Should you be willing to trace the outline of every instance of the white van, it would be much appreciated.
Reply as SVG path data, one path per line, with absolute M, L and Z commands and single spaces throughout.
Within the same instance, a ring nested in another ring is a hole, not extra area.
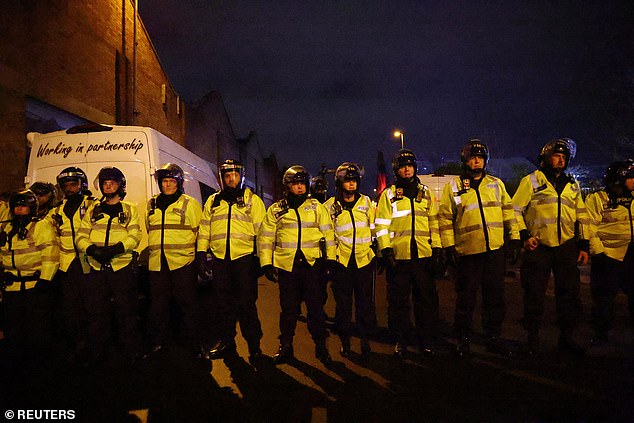
M 144 236 L 138 249 L 140 253 L 147 245 L 147 237 L 145 233 L 145 214 L 147 201 L 152 196 L 160 192 L 153 173 L 165 163 L 175 163 L 183 169 L 185 176 L 184 188 L 185 192 L 198 200 L 203 205 L 209 195 L 220 189 L 216 176 L 216 166 L 201 158 L 169 138 L 155 130 L 147 127 L 125 126 L 111 126 L 92 124 L 44 134 L 31 132 L 27 136 L 31 149 L 25 181 L 27 187 L 37 181 L 56 183 L 56 177 L 65 167 L 76 166 L 86 172 L 93 195 L 98 198 L 102 195 L 93 183 L 100 169 L 105 166 L 114 166 L 121 170 L 126 177 L 127 187 L 126 201 L 137 203 Z
M 442 198 L 442 194 L 444 189 L 444 186 L 457 176 L 455 175 L 429 174 L 424 175 L 417 175 L 420 182 L 425 185 L 433 192 L 437 205 L 438 205 Z

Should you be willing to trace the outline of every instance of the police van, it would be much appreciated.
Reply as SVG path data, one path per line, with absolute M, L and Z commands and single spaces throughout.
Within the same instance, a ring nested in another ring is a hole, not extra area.
M 436 205 L 438 206 L 442 198 L 444 186 L 456 177 L 456 175 L 430 174 L 426 174 L 424 175 L 420 174 L 417 175 L 420 182 L 428 187 L 433 194 Z
M 56 177 L 64 169 L 71 166 L 79 167 L 87 174 L 90 188 L 97 199 L 101 196 L 96 178 L 100 169 L 105 166 L 114 166 L 121 170 L 126 177 L 127 189 L 125 200 L 138 204 L 139 218 L 144 236 L 138 248 L 139 253 L 147 247 L 147 236 L 145 232 L 145 221 L 146 205 L 149 198 L 159 193 L 159 188 L 154 178 L 155 171 L 166 163 L 175 163 L 183 169 L 185 178 L 184 189 L 187 194 L 197 199 L 203 205 L 208 196 L 220 189 L 216 175 L 216 167 L 154 129 L 146 127 L 89 124 L 44 134 L 31 132 L 26 135 L 31 149 L 25 181 L 27 187 L 37 181 L 56 183 Z

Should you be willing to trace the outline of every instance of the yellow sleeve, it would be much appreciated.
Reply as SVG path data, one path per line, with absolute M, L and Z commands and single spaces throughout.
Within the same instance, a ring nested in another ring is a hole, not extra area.
M 274 215 L 274 210 L 276 203 L 275 203 L 269 207 L 262 222 L 257 238 L 257 250 L 261 266 L 272 265 L 273 263 L 273 253 L 274 249 L 277 225 L 277 220 Z
M 516 215 L 512 201 L 507 191 L 506 190 L 505 185 L 500 179 L 498 182 L 500 187 L 502 208 L 503 218 L 505 228 L 507 232 L 508 237 L 512 240 L 520 240 L 519 231 L 519 227 Z
M 200 222 L 199 223 L 199 229 L 197 239 L 197 251 L 206 252 L 209 248 L 210 231 L 211 213 L 211 208 L 216 194 L 209 196 L 203 208 Z
M 326 259 L 336 260 L 336 247 L 333 223 L 329 213 L 326 207 L 322 204 L 318 204 L 317 207 L 318 211 L 319 227 L 326 241 Z
M 376 211 L 375 226 L 379 252 L 380 251 L 391 246 L 391 242 L 389 230 L 392 218 L 392 208 L 390 200 L 387 194 L 389 188 L 386 188 L 381 194 Z
M 141 239 L 141 231 L 139 223 L 139 219 L 137 206 L 135 204 L 127 203 L 130 211 L 130 221 L 127 225 L 127 236 L 122 242 L 124 246 L 126 252 L 130 252 L 134 250 L 139 244 Z M 123 204 L 124 210 L 127 205 Z
M 252 194 L 251 216 L 254 229 L 256 235 L 258 234 L 263 221 L 266 214 L 266 209 L 263 201 L 257 194 Z
M 512 198 L 512 202 L 519 231 L 525 230 L 527 229 L 524 217 L 524 213 L 526 208 L 529 204 L 533 194 L 533 190 L 529 175 L 523 178 L 520 183 L 516 192 Z
M 438 221 L 442 245 L 445 248 L 455 245 L 454 230 L 453 225 L 454 221 L 455 205 L 453 197 L 453 191 L 450 183 L 446 183 L 444 187 L 441 200 L 439 206 L 438 217 Z
M 427 188 L 428 200 L 430 205 L 428 210 L 429 216 L 428 220 L 431 238 L 431 248 L 442 248 L 442 245 L 439 228 L 438 213 L 437 203 L 434 195 L 432 191 Z
M 87 210 L 82 220 L 79 228 L 77 232 L 76 244 L 78 249 L 83 253 L 85 253 L 87 248 L 92 244 L 90 240 L 90 233 L 92 229 L 92 224 L 91 219 L 94 209 L 98 203 L 95 200 Z
M 44 219 L 37 223 L 36 230 L 37 247 L 41 249 L 41 259 L 42 261 L 40 278 L 48 281 L 52 280 L 59 267 L 59 244 L 57 240 L 55 228 L 53 226 L 48 220 Z
M 591 193 L 586 199 L 586 209 L 591 223 L 587 226 L 589 230 L 590 252 L 593 255 L 604 253 L 605 251 L 603 244 L 597 235 L 598 226 L 603 219 L 603 202 L 598 193 Z

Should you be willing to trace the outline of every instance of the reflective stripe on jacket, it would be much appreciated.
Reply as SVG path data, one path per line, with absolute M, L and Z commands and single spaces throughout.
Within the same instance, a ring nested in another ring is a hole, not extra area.
M 399 199 L 395 194 L 397 189 L 394 184 L 381 194 L 377 208 L 375 223 L 379 251 L 389 247 L 394 249 L 395 258 L 399 260 L 411 260 L 411 241 L 414 236 L 417 248 L 417 258 L 431 257 L 433 248 L 442 248 L 437 217 L 437 211 L 432 193 L 426 186 L 422 185 L 423 195 L 420 201 L 406 197 Z
M 205 251 L 210 250 L 215 257 L 225 259 L 228 242 L 229 246 L 230 259 L 233 260 L 254 253 L 256 248 L 255 241 L 266 211 L 263 201 L 247 187 L 244 191 L 244 204 L 240 205 L 236 203 L 229 204 L 226 200 L 221 200 L 217 206 L 213 206 L 217 193 L 209 197 L 205 204 L 202 217 L 197 244 L 197 251 Z
M 166 208 L 165 213 L 160 209 L 152 206 L 156 201 L 157 195 L 148 201 L 147 221 L 149 258 L 148 267 L 149 271 L 161 271 L 161 250 L 165 255 L 169 270 L 179 269 L 193 262 L 195 258 L 196 246 L 196 239 L 202 214 L 202 209 L 200 203 L 192 197 L 182 193 L 177 200 Z
M 354 247 L 355 260 L 358 267 L 360 268 L 365 266 L 371 262 L 375 255 L 371 247 L 374 233 L 375 208 L 368 196 L 361 195 L 350 210 L 343 209 L 340 204 L 336 207 L 332 208 L 338 200 L 334 197 L 329 198 L 323 205 L 328 209 L 333 222 L 335 234 L 335 240 L 337 247 L 337 261 L 347 267 Z
M 579 237 L 588 241 L 591 221 L 584 204 L 579 185 L 576 181 L 567 183 L 560 196 L 541 170 L 537 170 L 522 179 L 516 192 L 512 199 L 520 231 L 526 229 L 544 245 L 552 247 L 558 246 L 575 237 L 575 223 L 579 221 Z
M 333 225 L 326 208 L 315 199 L 309 198 L 296 209 L 283 208 L 284 200 L 273 204 L 268 208 L 257 239 L 258 253 L 261 266 L 273 264 L 274 266 L 287 271 L 292 271 L 295 255 L 300 248 L 311 267 L 322 254 L 320 247 L 320 239 L 325 238 L 326 259 L 336 260 L 336 250 Z
M 138 216 L 138 211 L 136 205 L 125 201 L 121 201 L 123 209 L 123 215 L 121 220 L 118 215 L 111 218 L 108 214 L 103 213 L 94 221 L 92 221 L 93 210 L 100 203 L 96 202 L 87 210 L 86 214 L 82 220 L 76 243 L 81 252 L 85 253 L 87 248 L 93 244 L 97 246 L 112 246 L 122 241 L 125 251 L 124 253 L 113 258 L 110 263 L 114 272 L 130 264 L 133 258 L 133 250 L 139 245 L 141 237 L 141 233 Z M 86 256 L 91 267 L 96 270 L 100 270 L 103 266 L 93 258 Z
M 499 249 L 504 245 L 506 233 L 510 239 L 519 239 L 518 227 L 511 199 L 506 190 L 504 184 L 500 179 L 487 174 L 482 179 L 477 188 L 469 188 L 465 189 L 461 177 L 456 177 L 445 185 L 438 212 L 439 226 L 443 248 L 455 245 L 457 252 L 461 255 L 470 255 Z
M 55 228 L 46 219 L 42 219 L 28 223 L 26 229 L 26 238 L 21 240 L 17 234 L 5 243 L 0 249 L 4 271 L 11 273 L 17 277 L 37 279 L 36 271 L 40 272 L 39 279 L 52 280 L 59 266 L 59 246 L 55 232 Z M 21 282 L 16 282 L 6 287 L 6 291 L 19 291 L 21 287 Z M 35 287 L 37 280 L 24 282 L 26 290 Z M 13 226 L 9 223 L 3 226 L 3 231 L 8 234 Z
M 84 196 L 82 202 L 70 220 L 63 211 L 67 201 L 66 199 L 59 205 L 50 211 L 47 217 L 57 229 L 60 252 L 60 270 L 66 272 L 75 258 L 79 258 L 85 273 L 89 272 L 89 267 L 83 253 L 80 253 L 78 248 L 76 248 L 76 242 L 81 222 L 88 209 L 97 200 L 90 196 Z M 54 216 L 59 214 L 59 219 Z
M 592 218 L 594 228 L 590 242 L 590 254 L 596 254 L 605 253 L 607 256 L 620 261 L 623 261 L 630 243 L 634 242 L 634 232 L 633 213 L 634 202 L 632 202 L 628 208 L 623 205 L 619 205 L 615 208 L 610 208 L 608 195 L 604 190 L 590 194 L 586 199 L 586 204 L 588 212 Z

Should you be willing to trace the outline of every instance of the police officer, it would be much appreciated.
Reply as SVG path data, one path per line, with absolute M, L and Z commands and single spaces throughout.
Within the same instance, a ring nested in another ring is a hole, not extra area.
M 322 299 L 322 286 L 319 275 L 325 260 L 335 260 L 334 230 L 329 214 L 325 207 L 316 200 L 308 197 L 310 182 L 310 176 L 303 166 L 295 165 L 287 169 L 283 175 L 284 199 L 272 204 L 268 209 L 258 236 L 258 252 L 265 276 L 273 282 L 279 282 L 281 311 L 280 320 L 280 347 L 274 358 L 276 364 L 285 363 L 293 358 L 293 339 L 301 302 L 305 301 L 308 313 L 307 318 L 308 328 L 316 347 L 316 356 L 323 364 L 328 364 L 331 360 L 326 344 L 327 334 Z
M 57 182 L 65 197 L 62 203 L 50 211 L 49 216 L 56 227 L 59 238 L 60 248 L 59 275 L 62 294 L 61 303 L 61 310 L 65 335 L 68 339 L 71 347 L 75 349 L 73 356 L 78 359 L 85 352 L 84 348 L 86 323 L 85 314 L 81 297 L 81 284 L 90 268 L 84 256 L 80 251 L 77 245 L 78 234 L 82 221 L 88 210 L 96 200 L 88 188 L 87 176 L 82 169 L 75 167 L 68 167 L 61 171 L 57 178 Z
M 208 250 L 213 255 L 212 266 L 213 284 L 218 306 L 217 315 L 219 319 L 219 338 L 209 351 L 210 359 L 219 358 L 230 352 L 235 352 L 236 323 L 239 322 L 242 334 L 247 342 L 250 362 L 255 366 L 262 355 L 260 345 L 262 330 L 256 306 L 258 291 L 257 281 L 260 274 L 259 260 L 256 255 L 256 236 L 260 229 L 266 211 L 263 201 L 244 184 L 245 169 L 242 163 L 229 159 L 220 166 L 219 173 L 222 190 L 209 197 L 205 204 L 197 244 L 198 260 L 203 270 Z
M 34 182 L 29 189 L 36 195 L 38 203 L 38 217 L 42 218 L 46 217 L 50 210 L 54 208 L 58 205 L 57 195 L 57 191 L 54 185 L 50 183 L 40 182 Z
M 148 329 L 151 346 L 144 357 L 163 351 L 169 334 L 170 303 L 172 299 L 180 308 L 183 318 L 184 334 L 191 350 L 196 355 L 200 355 L 200 309 L 197 296 L 197 270 L 195 262 L 196 240 L 202 212 L 201 204 L 192 197 L 184 193 L 184 171 L 176 164 L 168 163 L 155 171 L 155 177 L 161 193 L 149 199 L 147 206 L 146 226 L 148 231 L 150 303 L 148 315 Z
M 583 355 L 585 350 L 572 339 L 572 332 L 578 322 L 581 310 L 579 298 L 580 276 L 577 264 L 587 264 L 589 247 L 589 219 L 578 182 L 564 171 L 576 154 L 576 144 L 567 137 L 550 141 L 544 145 L 539 156 L 539 169 L 523 178 L 512 200 L 525 250 L 524 258 L 521 268 L 521 279 L 524 290 L 524 324 L 528 334 L 527 354 L 536 354 L 539 343 L 538 335 L 544 310 L 544 300 L 550 272 L 554 272 L 558 320 L 560 328 L 558 349 L 577 355 Z M 578 224 L 578 241 L 575 228 Z
M 81 252 L 86 254 L 91 270 L 82 286 L 82 295 L 87 310 L 88 324 L 88 340 L 90 352 L 90 362 L 103 357 L 111 331 L 109 314 L 111 298 L 114 299 L 115 316 L 117 321 L 119 338 L 128 361 L 135 359 L 140 353 L 140 338 L 138 330 L 138 300 L 134 250 L 139 244 L 141 237 L 137 208 L 135 204 L 123 200 L 126 195 L 126 178 L 118 168 L 109 166 L 101 169 L 95 181 L 95 185 L 101 192 L 103 197 L 89 208 L 81 223 L 77 240 L 77 246 Z
M 594 222 L 594 229 L 590 240 L 591 266 L 591 290 L 593 301 L 592 310 L 594 334 L 592 345 L 601 346 L 608 343 L 608 332 L 613 327 L 614 311 L 614 299 L 620 288 L 628 297 L 630 319 L 634 324 L 634 226 L 633 217 L 634 161 L 630 160 L 613 162 L 606 170 L 604 178 L 605 190 L 590 194 L 586 199 L 587 209 Z
M 437 335 L 439 313 L 438 296 L 434 280 L 434 274 L 442 265 L 442 253 L 436 207 L 432 192 L 418 180 L 416 173 L 417 167 L 415 154 L 409 149 L 400 149 L 395 156 L 392 165 L 396 183 L 383 191 L 379 199 L 376 215 L 376 234 L 378 243 L 387 271 L 388 295 L 388 323 L 396 338 L 395 355 L 401 358 L 407 351 L 411 333 L 409 300 L 412 295 L 416 328 L 416 336 L 422 355 L 434 355 L 434 339 Z
M 3 298 L 6 322 L 5 336 L 12 346 L 17 358 L 37 358 L 37 354 L 43 354 L 47 352 L 51 342 L 52 306 L 51 287 L 54 276 L 59 266 L 59 249 L 54 228 L 49 221 L 37 218 L 38 208 L 36 196 L 31 190 L 12 193 L 9 201 L 10 221 L 0 224 L 0 253 L 4 270 L 2 280 L 5 292 Z
M 334 272 L 334 289 L 336 305 L 335 327 L 341 341 L 341 355 L 347 357 L 350 353 L 350 339 L 352 332 L 352 307 L 353 295 L 356 307 L 355 316 L 360 336 L 362 356 L 367 356 L 371 351 L 369 338 L 376 323 L 376 318 L 373 300 L 374 254 L 372 243 L 374 228 L 375 209 L 369 197 L 360 193 L 361 172 L 359 166 L 353 163 L 344 162 L 336 169 L 335 176 L 336 195 L 328 199 L 325 204 L 333 220 L 337 250 L 337 265 Z
M 454 324 L 458 342 L 456 351 L 460 357 L 470 356 L 470 338 L 478 288 L 482 286 L 482 323 L 486 338 L 486 347 L 488 351 L 506 356 L 509 352 L 500 339 L 502 323 L 505 315 L 504 291 L 505 259 L 503 247 L 506 236 L 518 253 L 521 246 L 517 224 L 510 198 L 502 181 L 486 172 L 486 168 L 489 158 L 489 148 L 478 139 L 471 139 L 461 148 L 462 175 L 454 178 L 444 187 L 442 199 L 439 206 L 439 223 L 442 242 L 446 250 L 448 263 L 456 267 L 457 275 L 455 283 L 457 297 Z
M 310 190 L 310 196 L 315 199 L 319 201 L 320 203 L 324 204 L 328 197 L 327 195 L 328 187 L 328 183 L 326 179 L 321 175 L 317 175 L 311 179 Z

